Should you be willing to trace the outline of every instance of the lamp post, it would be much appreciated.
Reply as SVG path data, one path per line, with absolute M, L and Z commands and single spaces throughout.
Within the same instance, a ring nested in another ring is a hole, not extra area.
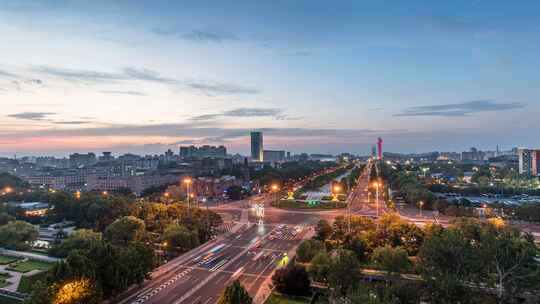
M 186 186 L 186 197 L 188 209 L 189 212 L 190 206 L 190 197 L 191 195 L 190 190 L 190 186 L 192 182 L 192 179 L 190 178 L 185 178 L 183 181 L 183 182 Z
M 420 217 L 423 217 L 422 213 L 422 209 L 424 204 L 424 202 L 422 201 L 419 202 L 420 213 Z
M 164 195 L 165 199 L 165 203 L 167 203 L 168 205 L 169 201 L 170 194 L 169 192 L 165 192 Z
M 278 194 L 279 186 L 277 184 L 273 184 L 271 187 L 271 189 L 274 194 L 274 200 L 277 204 L 279 208 L 280 203 L 279 205 L 278 197 L 277 192 Z
M 376 182 L 372 185 L 376 188 L 376 207 L 377 217 L 379 217 L 379 187 L 383 185 L 382 184 L 378 182 Z

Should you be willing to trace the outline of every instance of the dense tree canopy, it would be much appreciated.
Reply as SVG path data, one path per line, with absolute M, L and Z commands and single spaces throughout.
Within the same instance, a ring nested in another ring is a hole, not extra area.
M 231 285 L 227 286 L 221 295 L 217 303 L 220 304 L 250 304 L 253 302 L 250 296 L 237 279 Z
M 35 226 L 23 221 L 11 221 L 6 224 L 0 227 L 0 246 L 10 249 L 22 250 L 30 248 L 30 243 L 36 240 L 38 236 L 38 230 Z
M 126 216 L 120 218 L 116 220 L 106 228 L 104 235 L 107 240 L 114 244 L 126 244 L 132 242 L 139 241 L 143 239 L 145 232 L 145 225 L 144 221 L 140 219 L 133 216 Z

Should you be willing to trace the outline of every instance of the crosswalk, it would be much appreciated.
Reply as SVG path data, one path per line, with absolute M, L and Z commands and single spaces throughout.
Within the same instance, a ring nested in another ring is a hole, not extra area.
M 218 233 L 222 233 L 231 232 L 233 228 L 236 224 L 233 222 L 228 222 L 224 223 L 218 227 L 217 228 Z
M 193 271 L 195 267 L 191 267 L 185 269 L 181 272 L 177 274 L 173 277 L 159 286 L 150 290 L 149 292 L 144 292 L 134 301 L 130 303 L 132 304 L 140 304 L 144 303 L 149 299 L 157 294 L 164 289 L 168 287 L 172 284 L 184 277 Z M 197 267 L 201 266 L 204 262 L 205 261 L 201 261 L 196 264 L 196 268 Z

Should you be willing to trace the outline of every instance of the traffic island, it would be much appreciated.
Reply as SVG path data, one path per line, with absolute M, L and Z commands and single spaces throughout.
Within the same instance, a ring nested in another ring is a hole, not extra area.
M 272 202 L 271 204 L 273 207 L 290 210 L 303 210 L 320 211 L 340 209 L 346 208 L 347 206 L 346 202 L 342 201 L 338 201 L 336 202 L 332 201 L 328 201 L 320 200 L 322 201 L 312 200 L 281 200 L 278 202 Z

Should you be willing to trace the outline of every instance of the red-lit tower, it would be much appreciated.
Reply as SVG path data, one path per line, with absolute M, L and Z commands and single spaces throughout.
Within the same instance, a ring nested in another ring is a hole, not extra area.
M 382 153 L 382 148 L 383 142 L 382 138 L 379 137 L 377 142 L 378 152 L 378 159 L 382 159 L 383 151 Z

